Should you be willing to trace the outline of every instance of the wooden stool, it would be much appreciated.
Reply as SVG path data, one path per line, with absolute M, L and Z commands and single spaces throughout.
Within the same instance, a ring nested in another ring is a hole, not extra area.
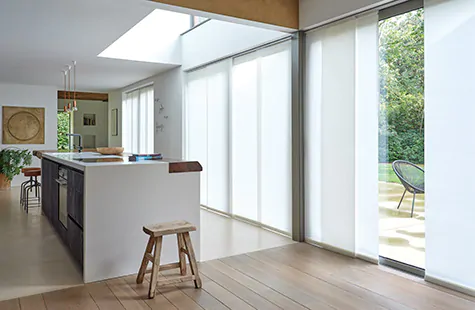
M 188 281 L 194 281 L 196 288 L 201 288 L 202 285 L 198 270 L 196 259 L 189 233 L 191 231 L 195 231 L 197 228 L 190 223 L 185 221 L 173 221 L 173 222 L 150 225 L 143 227 L 143 231 L 150 236 L 140 268 L 136 280 L 137 284 L 142 284 L 146 273 L 152 273 L 150 282 L 149 293 L 149 298 L 154 298 L 157 286 L 160 286 Z M 165 265 L 160 265 L 160 259 L 163 236 L 172 234 L 176 234 L 178 247 L 179 262 Z M 159 271 L 170 270 L 171 269 L 180 268 L 180 276 L 164 279 L 159 279 Z M 191 269 L 191 275 L 187 275 L 185 253 L 188 257 Z M 152 262 L 152 270 L 147 270 L 148 262 Z M 151 254 L 154 248 L 153 255 Z

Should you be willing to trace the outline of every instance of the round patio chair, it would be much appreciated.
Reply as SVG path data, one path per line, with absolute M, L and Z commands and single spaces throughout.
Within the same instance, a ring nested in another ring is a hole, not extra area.
M 420 167 L 410 162 L 402 160 L 398 160 L 393 162 L 392 167 L 395 173 L 405 188 L 405 190 L 397 208 L 398 210 L 402 202 L 407 191 L 413 194 L 411 217 L 413 217 L 415 199 L 417 194 L 423 194 L 425 189 L 424 188 L 424 170 Z

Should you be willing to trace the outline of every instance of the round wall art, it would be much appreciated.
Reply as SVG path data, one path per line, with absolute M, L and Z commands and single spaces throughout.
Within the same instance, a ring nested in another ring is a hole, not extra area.
M 44 108 L 35 108 L 13 107 L 3 106 L 3 144 L 44 144 Z

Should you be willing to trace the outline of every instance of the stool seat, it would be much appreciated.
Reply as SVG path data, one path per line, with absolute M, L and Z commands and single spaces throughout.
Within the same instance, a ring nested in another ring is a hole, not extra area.
M 175 221 L 164 223 L 147 225 L 143 227 L 143 231 L 147 234 L 154 237 L 182 233 L 193 231 L 196 231 L 196 227 L 187 221 L 179 220 L 180 221 Z
M 25 171 L 24 174 L 25 177 L 34 177 L 41 176 L 41 170 L 28 170 L 30 171 Z
M 41 168 L 37 167 L 26 167 L 28 168 L 23 168 L 21 169 L 21 173 L 24 173 L 30 171 L 41 171 Z

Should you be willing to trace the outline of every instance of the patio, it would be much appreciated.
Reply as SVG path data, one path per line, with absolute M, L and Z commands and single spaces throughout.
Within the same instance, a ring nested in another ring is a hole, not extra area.
M 411 218 L 412 194 L 407 193 L 398 211 L 397 207 L 404 190 L 402 184 L 379 181 L 379 188 L 380 242 L 380 256 L 385 257 L 418 267 L 425 268 L 425 219 L 424 194 L 417 195 L 415 205 L 413 218 Z

